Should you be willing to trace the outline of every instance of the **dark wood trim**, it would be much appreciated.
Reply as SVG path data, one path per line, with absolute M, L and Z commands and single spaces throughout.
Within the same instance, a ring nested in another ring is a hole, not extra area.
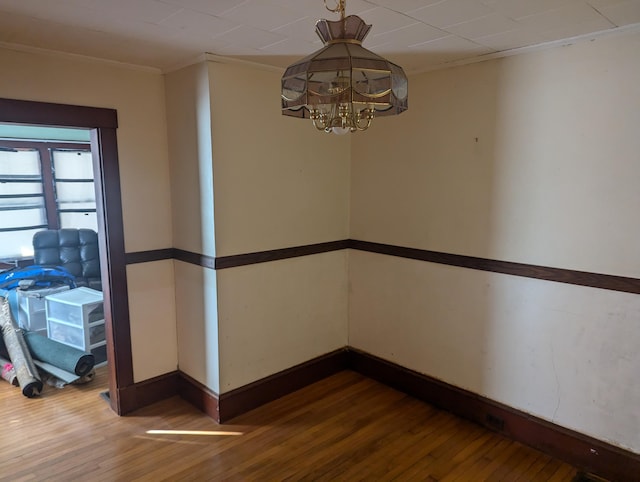
M 178 371 L 174 371 L 140 382 L 118 390 L 118 394 L 121 404 L 120 414 L 123 415 L 129 414 L 140 408 L 147 406 L 178 394 L 179 379 L 180 375 Z
M 349 364 L 352 369 L 366 376 L 462 417 L 478 423 L 490 429 L 561 459 L 587 472 L 620 482 L 625 481 L 637 481 L 640 473 L 640 455 L 619 448 L 599 440 L 565 428 L 468 391 L 464 390 L 382 359 L 350 347 L 349 352 Z
M 177 394 L 219 423 L 225 423 L 242 414 L 320 380 L 346 369 L 350 369 L 379 382 L 464 418 L 565 461 L 585 472 L 621 482 L 636 481 L 640 470 L 640 456 L 589 436 L 565 428 L 466 390 L 454 386 L 351 347 L 345 347 L 226 393 L 218 395 L 188 375 L 179 371 L 166 374 L 119 390 L 123 414 Z
M 55 126 L 86 128 L 110 128 L 114 129 L 118 127 L 116 110 L 81 106 L 59 104 L 0 98 L 0 122 L 6 122 Z
M 102 230 L 99 234 L 101 273 L 102 277 L 107 345 L 107 357 L 109 365 L 110 395 L 111 406 L 116 413 L 123 414 L 127 407 L 121 406 L 120 393 L 134 383 L 127 282 L 122 210 L 116 134 L 116 129 L 105 128 L 91 130 L 91 148 L 94 164 L 94 169 L 98 223 Z
M 201 383 L 184 373 L 179 372 L 177 390 L 180 397 L 187 401 L 220 424 L 219 407 L 219 400 L 217 395 Z
M 321 253 L 345 249 L 354 249 L 374 253 L 465 268 L 577 285 L 630 293 L 640 294 L 640 279 L 635 278 L 541 266 L 432 251 L 350 239 L 329 242 L 213 258 L 209 256 L 174 248 L 174 259 L 212 269 L 224 269 Z
M 165 260 L 174 258 L 174 252 L 173 248 L 167 248 L 163 249 L 160 249 L 136 252 L 125 253 L 126 263 L 127 265 L 141 263 Z
M 495 260 L 432 251 L 356 240 L 349 240 L 349 248 L 369 252 L 465 268 L 544 280 L 617 291 L 640 294 L 640 279 L 580 271 Z
M 48 149 L 45 144 L 35 147 L 39 153 L 43 188 L 45 200 L 45 210 L 49 229 L 60 229 L 60 223 L 57 208 L 55 185 L 54 177 L 53 162 L 50 149 Z
M 215 269 L 224 269 L 247 265 L 267 262 L 317 254 L 339 250 L 346 249 L 349 243 L 348 240 L 334 241 L 272 250 L 219 257 L 215 258 Z
M 336 241 L 300 246 L 243 254 L 220 257 L 213 257 L 176 248 L 173 249 L 173 255 L 174 259 L 203 267 L 217 270 L 267 262 L 328 252 L 329 252 L 348 248 L 348 240 L 341 240 Z
M 219 422 L 224 423 L 239 415 L 293 392 L 343 370 L 348 362 L 348 349 L 343 348 L 300 364 L 275 374 L 226 393 L 219 395 Z
M 235 417 L 267 403 L 341 371 L 347 367 L 348 359 L 347 349 L 343 348 L 308 361 L 221 395 L 216 394 L 199 382 L 181 372 L 180 376 L 178 392 L 180 396 L 220 423 L 225 423 Z
M 96 179 L 96 200 L 98 211 L 99 238 L 103 288 L 107 345 L 107 355 L 109 362 L 109 398 L 112 409 L 121 414 L 120 393 L 133 384 L 133 373 L 130 334 L 130 326 L 124 245 L 124 239 L 116 132 L 118 125 L 116 109 L 109 109 L 0 98 L 0 122 L 19 123 L 35 125 L 82 128 L 91 129 L 91 148 L 94 161 L 94 172 Z
M 66 141 L 57 141 L 30 139 L 0 139 L 0 143 L 4 146 L 15 149 L 28 148 L 37 150 L 41 148 L 56 150 L 84 150 L 89 151 L 90 147 L 90 142 Z
M 215 269 L 215 258 L 209 256 L 196 253 L 176 248 L 173 248 L 173 255 L 174 259 L 191 264 L 211 269 Z

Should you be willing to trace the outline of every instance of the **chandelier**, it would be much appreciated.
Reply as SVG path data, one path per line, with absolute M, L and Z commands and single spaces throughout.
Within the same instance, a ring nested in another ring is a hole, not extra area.
M 324 0 L 327 10 L 340 14 L 340 21 L 320 20 L 316 21 L 316 32 L 324 43 L 324 47 L 289 66 L 282 77 L 281 86 L 282 113 L 289 116 L 311 119 L 314 126 L 321 131 L 341 134 L 365 130 L 371 125 L 374 117 L 399 114 L 408 109 L 408 80 L 401 67 L 362 47 L 362 42 L 372 27 L 356 15 L 345 16 L 345 0 L 335 0 L 336 8 L 330 8 Z

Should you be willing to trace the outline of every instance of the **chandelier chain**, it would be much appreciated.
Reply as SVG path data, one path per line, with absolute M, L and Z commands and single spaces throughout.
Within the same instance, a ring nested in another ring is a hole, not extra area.
M 331 12 L 335 13 L 339 13 L 341 17 L 341 20 L 344 20 L 345 16 L 346 0 L 334 0 L 334 2 L 336 6 L 332 8 L 327 4 L 327 0 L 324 0 L 324 4 L 326 9 Z

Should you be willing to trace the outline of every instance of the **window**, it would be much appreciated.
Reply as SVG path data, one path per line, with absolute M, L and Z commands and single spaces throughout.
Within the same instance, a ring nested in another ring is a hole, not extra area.
M 8 259 L 32 256 L 32 239 L 35 232 L 46 228 L 53 229 L 72 227 L 97 229 L 96 207 L 92 159 L 89 144 L 55 142 L 17 141 L 0 140 L 0 259 Z
M 92 159 L 90 151 L 86 150 L 70 150 L 55 149 L 51 150 L 54 176 L 53 183 L 55 188 L 56 208 L 60 228 L 68 227 L 97 229 L 97 221 Z

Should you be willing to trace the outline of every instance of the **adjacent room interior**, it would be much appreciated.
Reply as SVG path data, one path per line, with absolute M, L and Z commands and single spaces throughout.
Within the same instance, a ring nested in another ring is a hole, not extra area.
M 31 373 L 34 392 L 24 389 L 29 380 L 19 375 L 24 351 L 18 349 L 18 363 L 10 356 L 15 354 L 3 339 L 0 343 L 4 366 L 13 361 L 9 381 L 24 387 L 23 394 L 40 395 L 42 378 L 50 385 L 60 387 L 72 382 L 91 381 L 94 367 L 106 364 L 106 337 L 98 241 L 98 219 L 96 209 L 96 194 L 88 130 L 55 128 L 15 124 L 0 124 L 0 185 L 2 204 L 0 285 L 9 302 L 15 326 L 23 330 L 27 351 L 36 358 L 39 373 Z

